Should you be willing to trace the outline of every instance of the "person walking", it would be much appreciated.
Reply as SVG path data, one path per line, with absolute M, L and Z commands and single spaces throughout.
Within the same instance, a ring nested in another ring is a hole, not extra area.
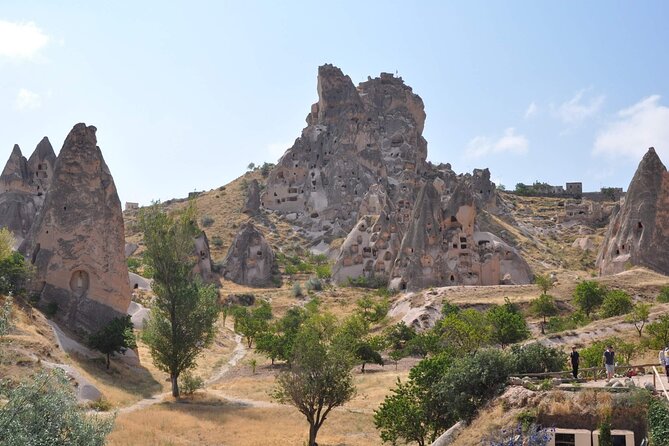
M 613 378 L 614 374 L 615 354 L 613 347 L 614 346 L 608 345 L 603 355 L 604 365 L 606 370 L 607 376 L 607 382 Z
M 572 351 L 569 356 L 571 365 L 572 367 L 572 372 L 574 379 L 578 379 L 579 358 L 579 354 L 576 349 L 578 347 L 574 346 L 573 345 L 572 350 Z

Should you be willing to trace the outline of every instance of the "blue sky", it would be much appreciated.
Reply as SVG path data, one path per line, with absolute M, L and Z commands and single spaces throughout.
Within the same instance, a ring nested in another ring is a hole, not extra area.
M 508 187 L 537 180 L 558 184 L 583 180 L 585 190 L 627 185 L 645 149 L 653 144 L 667 165 L 669 159 L 669 2 L 553 2 L 521 1 L 400 2 L 396 1 L 274 2 L 174 2 L 8 1 L 0 9 L 0 162 L 4 162 L 17 142 L 28 156 L 42 136 L 48 135 L 57 153 L 73 124 L 83 121 L 98 127 L 98 142 L 115 179 L 122 201 L 163 200 L 221 186 L 243 173 L 248 162 L 276 161 L 300 134 L 316 94 L 316 68 L 325 62 L 337 65 L 357 83 L 382 72 L 397 72 L 424 100 L 427 116 L 424 135 L 428 141 L 428 160 L 451 163 L 458 172 L 489 166 L 494 179 Z

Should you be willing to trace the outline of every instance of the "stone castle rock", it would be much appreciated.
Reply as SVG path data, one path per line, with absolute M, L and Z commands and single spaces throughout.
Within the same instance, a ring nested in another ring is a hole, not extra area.
M 260 186 L 257 180 L 254 179 L 248 184 L 246 200 L 242 212 L 250 216 L 258 215 L 260 208 Z
M 597 264 L 601 275 L 615 274 L 623 271 L 630 265 L 647 267 L 665 275 L 669 275 L 669 257 L 666 253 L 669 249 L 669 173 L 652 146 L 640 162 L 621 205 L 614 211 L 604 240 L 598 255 Z
M 270 173 L 265 190 L 260 198 L 262 208 L 282 214 L 296 215 L 295 223 L 307 229 L 314 245 L 345 237 L 333 269 L 333 277 L 338 283 L 360 276 L 393 280 L 402 287 L 415 288 L 434 285 L 528 283 L 532 277 L 529 267 L 515 250 L 493 235 L 477 232 L 475 219 L 478 212 L 496 210 L 500 203 L 488 169 L 477 169 L 471 174 L 456 174 L 449 164 L 434 165 L 427 161 L 427 143 L 422 135 L 425 119 L 423 102 L 402 79 L 386 73 L 355 86 L 349 77 L 332 65 L 323 65 L 318 70 L 318 100 L 307 117 L 307 127 Z M 467 203 L 450 209 L 464 198 Z M 449 221 L 459 215 L 461 220 Z
M 238 284 L 255 287 L 261 287 L 271 285 L 276 268 L 274 252 L 260 231 L 249 221 L 242 225 L 234 239 L 223 262 L 222 271 L 223 277 Z
M 0 176 L 0 227 L 6 227 L 13 233 L 19 244 L 25 239 L 33 223 L 34 218 L 44 202 L 44 194 L 49 187 L 56 158 L 55 154 L 49 140 L 44 137 L 28 160 L 23 156 L 18 145 L 14 146 L 13 150 Z
M 81 123 L 74 126 L 66 139 L 53 168 L 53 174 L 41 209 L 37 215 L 22 250 L 36 267 L 36 286 L 41 305 L 58 304 L 56 318 L 66 323 L 70 329 L 81 332 L 93 332 L 115 317 L 126 314 L 130 301 L 131 294 L 124 252 L 124 224 L 120 202 L 112 176 L 97 145 L 96 128 Z

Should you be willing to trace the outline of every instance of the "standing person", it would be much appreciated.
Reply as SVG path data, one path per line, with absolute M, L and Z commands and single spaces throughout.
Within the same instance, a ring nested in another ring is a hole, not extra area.
M 614 358 L 615 354 L 612 345 L 608 345 L 603 355 L 604 363 L 607 375 L 607 381 L 613 378 L 614 372 Z
M 577 379 L 578 377 L 579 358 L 579 354 L 576 349 L 578 347 L 574 346 L 573 345 L 572 350 L 572 351 L 569 356 L 571 365 L 572 367 L 572 372 L 574 379 Z
M 668 383 L 669 381 L 669 346 L 668 346 L 664 349 L 663 354 L 664 352 L 664 360 L 665 372 L 668 378 Z

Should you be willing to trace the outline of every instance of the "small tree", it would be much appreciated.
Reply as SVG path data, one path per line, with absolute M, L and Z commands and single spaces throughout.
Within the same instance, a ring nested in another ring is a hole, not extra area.
M 541 333 L 545 334 L 546 316 L 553 316 L 558 313 L 558 309 L 556 305 L 553 297 L 547 294 L 543 294 L 531 302 L 531 309 L 534 314 L 543 318 L 541 326 Z
M 534 283 L 538 286 L 541 291 L 541 295 L 546 295 L 550 289 L 552 289 L 554 285 L 553 279 L 547 274 L 541 275 L 543 274 L 537 274 L 534 279 Z
M 0 444 L 7 445 L 89 446 L 104 446 L 105 438 L 113 428 L 114 418 L 107 416 L 101 418 L 87 414 L 85 409 L 79 406 L 71 386 L 63 372 L 56 369 L 48 372 L 39 372 L 28 381 L 15 386 L 3 385 L 1 390 L 7 399 L 7 403 L 0 407 Z
M 602 317 L 607 318 L 627 314 L 633 309 L 633 303 L 631 297 L 625 292 L 621 290 L 612 290 L 607 292 L 602 302 L 601 313 Z
M 529 335 L 529 331 L 525 320 L 523 316 L 507 298 L 506 303 L 500 306 L 496 306 L 490 309 L 487 313 L 487 318 L 492 327 L 491 340 L 499 344 L 504 348 L 508 345 L 526 339 Z
M 272 312 L 270 304 L 266 300 L 261 300 L 258 306 L 251 310 L 240 306 L 234 308 L 233 313 L 235 320 L 234 327 L 235 331 L 243 335 L 246 339 L 248 347 L 251 348 L 254 341 L 261 333 L 268 331 L 269 327 L 269 322 L 272 318 Z
M 247 170 L 250 171 L 254 170 L 256 166 L 255 163 L 252 162 L 247 165 Z
M 198 233 L 194 205 L 189 206 L 186 211 L 175 218 L 160 209 L 158 203 L 140 212 L 139 224 L 144 234 L 145 251 L 144 258 L 153 271 L 153 279 L 152 288 L 156 296 L 142 336 L 149 348 L 154 362 L 159 369 L 169 374 L 172 386 L 172 396 L 179 397 L 178 377 L 181 373 L 193 367 L 197 357 L 213 340 L 215 332 L 215 323 L 219 313 L 218 294 L 214 286 L 203 286 L 201 282 L 194 277 L 193 268 L 197 260 L 195 253 L 194 236 Z
M 12 326 L 13 310 L 13 301 L 11 297 L 6 297 L 4 303 L 0 307 L 0 336 L 3 336 L 8 333 Z
M 604 288 L 594 281 L 582 281 L 576 286 L 573 297 L 576 305 L 589 317 L 591 312 L 602 304 L 606 291 Z
M 652 323 L 648 324 L 646 331 L 651 336 L 650 345 L 653 348 L 661 348 L 666 347 L 669 343 L 669 315 L 666 314 L 659 317 L 659 319 Z
M 109 369 L 110 365 L 110 356 L 115 353 L 125 354 L 126 350 L 137 348 L 130 315 L 125 316 L 115 318 L 97 332 L 89 336 L 89 343 L 90 347 L 106 355 L 106 368 Z
M 650 305 L 645 303 L 637 303 L 633 308 L 631 312 L 628 316 L 626 320 L 629 323 L 633 323 L 640 337 L 642 336 L 642 332 L 644 328 L 646 323 L 649 321 Z
M 554 372 L 563 370 L 564 362 L 564 354 L 558 349 L 545 346 L 538 342 L 534 342 L 524 345 L 515 345 L 511 347 L 511 362 L 515 373 L 523 374 L 530 373 L 535 373 Z
M 334 331 L 331 318 L 319 316 L 314 316 L 311 321 L 303 326 L 298 335 L 293 350 L 290 370 L 279 375 L 272 396 L 277 401 L 295 406 L 306 418 L 309 424 L 308 446 L 317 446 L 316 439 L 319 431 L 332 409 L 342 405 L 352 398 L 356 391 L 351 373 L 352 360 L 349 353 L 337 347 L 331 342 Z
M 441 337 L 441 340 L 445 347 L 456 356 L 475 352 L 490 341 L 491 334 L 491 330 L 485 314 L 479 311 L 472 309 L 466 309 L 456 313 L 452 313 L 446 316 L 441 320 L 436 328 Z

